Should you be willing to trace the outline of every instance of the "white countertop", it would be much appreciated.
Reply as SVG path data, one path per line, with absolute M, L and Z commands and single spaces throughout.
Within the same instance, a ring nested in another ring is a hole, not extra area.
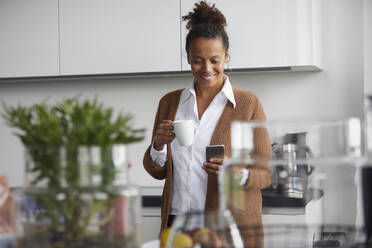
M 154 240 L 147 242 L 141 245 L 141 248 L 158 248 L 160 247 L 160 243 L 159 240 Z
M 8 235 L 0 234 L 0 248 L 2 248 L 15 247 L 15 243 L 14 236 L 12 235 Z M 160 245 L 159 240 L 153 240 L 142 244 L 141 247 L 142 248 L 159 248 Z

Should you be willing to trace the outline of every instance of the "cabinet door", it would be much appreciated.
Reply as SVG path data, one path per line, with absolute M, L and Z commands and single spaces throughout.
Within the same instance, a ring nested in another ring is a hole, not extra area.
M 13 77 L 46 76 L 54 76 L 59 74 L 58 47 L 58 0 L 0 0 L 0 78 Z
M 180 40 L 179 1 L 172 0 L 152 1 L 108 0 L 60 0 L 61 75 L 86 74 L 126 73 L 165 71 L 181 70 L 180 47 Z
M 229 67 L 234 69 L 241 68 L 276 67 L 289 66 L 300 66 L 312 64 L 312 14 L 311 10 L 312 6 L 312 0 L 234 0 L 230 1 L 222 0 L 213 1 L 226 17 L 228 26 L 226 27 L 230 40 L 230 62 Z M 190 11 L 196 1 L 192 0 L 181 0 L 181 14 L 184 15 Z M 182 66 L 183 70 L 189 70 L 189 66 L 186 59 L 186 53 L 183 49 L 182 58 Z M 185 48 L 185 38 L 187 34 L 184 22 L 182 28 L 182 47 Z

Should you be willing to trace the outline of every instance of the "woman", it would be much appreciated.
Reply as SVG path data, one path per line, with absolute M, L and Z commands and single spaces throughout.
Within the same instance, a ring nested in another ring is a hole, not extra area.
M 265 115 L 261 103 L 253 93 L 232 87 L 228 78 L 224 73 L 224 65 L 229 61 L 229 40 L 225 30 L 226 20 L 224 16 L 216 7 L 203 1 L 195 4 L 193 11 L 183 17 L 189 30 L 186 40 L 186 48 L 187 56 L 194 78 L 190 87 L 171 92 L 162 97 L 159 104 L 154 125 L 152 143 L 145 153 L 143 162 L 145 168 L 150 175 L 159 180 L 166 179 L 163 191 L 161 214 L 162 218 L 161 231 L 170 226 L 174 217 L 182 212 L 197 211 L 210 211 L 218 209 L 218 196 L 217 175 L 225 158 L 212 158 L 209 162 L 205 162 L 205 149 L 207 145 L 223 144 L 225 148 L 225 153 L 227 157 L 231 156 L 230 125 L 233 120 L 265 120 Z M 271 170 L 265 166 L 261 168 L 250 169 L 244 184 L 245 189 L 246 208 L 242 213 L 238 213 L 241 225 L 262 225 L 262 202 L 260 190 L 271 184 Z M 175 138 L 172 125 L 173 120 L 192 119 L 194 124 L 194 141 L 190 148 L 182 147 Z M 255 151 L 266 155 L 270 154 L 270 142 L 265 135 L 259 149 Z

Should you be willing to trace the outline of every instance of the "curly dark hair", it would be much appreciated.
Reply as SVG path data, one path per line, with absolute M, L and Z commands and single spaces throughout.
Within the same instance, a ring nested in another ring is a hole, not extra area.
M 219 37 L 222 39 L 225 51 L 229 50 L 229 39 L 227 34 L 225 30 L 225 26 L 227 25 L 225 17 L 220 10 L 215 7 L 215 4 L 211 5 L 205 1 L 200 1 L 199 3 L 195 3 L 195 8 L 190 12 L 186 15 L 182 17 L 183 21 L 187 22 L 186 28 L 190 31 L 189 32 L 186 38 L 186 51 L 188 56 L 191 43 L 194 39 L 202 37 L 209 38 L 215 38 Z

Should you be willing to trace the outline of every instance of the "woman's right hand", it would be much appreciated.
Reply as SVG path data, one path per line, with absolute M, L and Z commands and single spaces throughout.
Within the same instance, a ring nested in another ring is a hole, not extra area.
M 154 148 L 159 151 L 163 149 L 165 144 L 170 143 L 175 137 L 175 135 L 173 131 L 173 121 L 169 120 L 163 120 L 158 126 L 155 133 L 154 144 Z

